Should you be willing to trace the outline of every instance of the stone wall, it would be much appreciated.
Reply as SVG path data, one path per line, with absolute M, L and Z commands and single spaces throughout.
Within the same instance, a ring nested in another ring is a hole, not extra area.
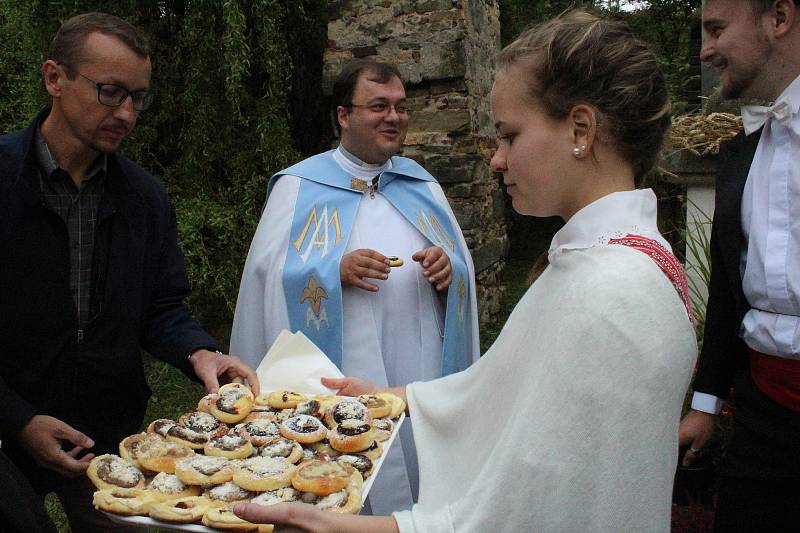
M 365 57 L 386 61 L 397 65 L 406 82 L 411 120 L 403 155 L 415 159 L 439 179 L 450 201 L 473 255 L 478 283 L 478 303 L 482 323 L 494 317 L 498 311 L 501 293 L 499 275 L 507 252 L 508 242 L 503 214 L 504 202 L 498 179 L 490 171 L 488 163 L 495 146 L 495 135 L 489 112 L 489 96 L 493 74 L 493 59 L 500 46 L 499 8 L 496 0 L 331 0 L 328 28 L 328 46 L 325 53 L 323 85 L 326 94 L 330 94 L 332 84 L 343 63 L 350 59 Z

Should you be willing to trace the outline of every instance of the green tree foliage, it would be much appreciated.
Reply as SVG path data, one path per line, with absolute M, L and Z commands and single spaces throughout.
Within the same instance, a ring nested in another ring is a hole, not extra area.
M 292 140 L 293 132 L 303 132 L 306 143 L 313 130 L 309 123 L 309 113 L 318 112 L 321 93 L 322 52 L 325 43 L 326 7 L 324 0 L 224 0 L 94 1 L 0 0 L 0 89 L 0 132 L 23 127 L 48 100 L 41 81 L 40 67 L 53 34 L 64 20 L 83 11 L 105 11 L 119 16 L 142 28 L 150 39 L 153 74 L 152 85 L 157 97 L 152 107 L 143 114 L 122 152 L 164 181 L 177 208 L 181 241 L 194 290 L 190 302 L 194 312 L 223 341 L 227 336 L 244 260 L 265 199 L 267 182 L 272 173 L 301 158 Z M 307 110 L 289 102 L 300 99 L 316 102 Z

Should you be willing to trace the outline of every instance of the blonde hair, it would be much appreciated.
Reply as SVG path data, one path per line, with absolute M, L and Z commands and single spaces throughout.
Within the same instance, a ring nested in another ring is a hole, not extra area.
M 582 9 L 567 12 L 551 20 L 529 28 L 500 52 L 497 58 L 498 71 L 531 58 L 530 87 L 531 95 L 553 119 L 564 119 L 576 104 L 588 104 L 598 111 L 599 135 L 616 149 L 633 167 L 637 184 L 654 165 L 670 124 L 670 103 L 665 78 L 658 65 L 656 56 L 645 43 L 635 37 L 625 23 L 606 19 Z

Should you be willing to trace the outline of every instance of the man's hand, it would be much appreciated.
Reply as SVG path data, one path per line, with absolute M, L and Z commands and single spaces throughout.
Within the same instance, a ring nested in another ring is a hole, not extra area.
M 452 280 L 452 269 L 449 257 L 441 247 L 436 246 L 432 246 L 422 250 L 415 252 L 412 257 L 413 260 L 421 263 L 422 267 L 425 269 L 423 273 L 430 283 L 434 284 L 437 291 L 442 292 L 447 290 Z
M 238 356 L 228 355 L 222 355 L 205 349 L 201 349 L 192 353 L 189 360 L 197 376 L 203 383 L 208 393 L 217 392 L 220 386 L 220 377 L 225 384 L 237 378 L 241 378 L 246 381 L 255 397 L 260 393 L 258 379 L 254 370 L 240 360 Z
M 679 445 L 683 446 L 688 444 L 689 448 L 684 455 L 682 466 L 689 466 L 700 454 L 702 450 L 708 442 L 713 433 L 715 425 L 715 415 L 695 410 L 691 410 L 682 420 L 679 427 Z
M 386 280 L 391 269 L 386 263 L 387 257 L 377 251 L 369 249 L 359 249 L 344 255 L 340 262 L 340 277 L 342 286 L 350 286 L 357 287 L 372 292 L 378 292 L 378 287 L 365 281 L 364 278 L 369 278 Z
M 94 446 L 94 442 L 90 438 L 58 419 L 44 415 L 35 415 L 18 433 L 17 438 L 21 447 L 41 466 L 67 477 L 77 477 L 85 472 L 95 454 L 89 453 L 80 458 L 76 459 L 81 452 Z M 61 445 L 66 442 L 74 446 L 68 451 L 64 451 Z

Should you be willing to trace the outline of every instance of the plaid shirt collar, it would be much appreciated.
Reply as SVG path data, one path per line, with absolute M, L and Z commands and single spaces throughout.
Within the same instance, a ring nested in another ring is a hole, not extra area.
M 42 135 L 39 127 L 37 127 L 35 138 L 35 149 L 38 162 L 45 176 L 49 178 L 53 177 L 53 173 L 59 166 Z M 92 180 L 106 174 L 108 158 L 107 154 L 101 153 L 95 160 L 87 172 L 86 181 Z

